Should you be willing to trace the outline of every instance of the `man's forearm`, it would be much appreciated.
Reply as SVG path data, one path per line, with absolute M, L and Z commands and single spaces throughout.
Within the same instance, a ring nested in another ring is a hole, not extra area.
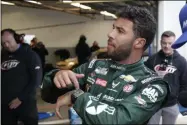
M 41 90 L 41 96 L 43 100 L 49 103 L 56 103 L 58 97 L 74 89 L 73 87 L 69 88 L 66 88 L 60 89 L 56 87 L 53 81 L 55 75 L 59 70 L 57 69 L 55 70 L 53 70 L 45 75 L 43 80 L 43 84 Z

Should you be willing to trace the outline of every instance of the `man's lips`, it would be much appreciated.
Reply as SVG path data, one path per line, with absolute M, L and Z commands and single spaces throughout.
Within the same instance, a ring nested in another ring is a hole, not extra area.
M 170 50 L 168 48 L 164 48 L 165 52 L 166 51 Z
M 108 40 L 108 47 L 115 47 L 114 44 L 110 41 L 112 40 Z
M 115 47 L 113 45 L 109 44 L 108 43 L 108 47 Z

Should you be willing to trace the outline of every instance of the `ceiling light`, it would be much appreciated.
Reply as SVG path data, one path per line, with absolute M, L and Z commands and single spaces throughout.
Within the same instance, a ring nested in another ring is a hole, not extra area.
M 84 9 L 91 9 L 91 7 L 83 5 L 79 3 L 71 3 L 72 6 L 74 6 Z
M 30 0 L 26 0 L 26 2 L 34 3 L 35 4 L 39 4 L 39 5 L 43 3 L 35 1 Z
M 112 16 L 113 18 L 117 18 L 116 15 L 113 14 L 106 11 L 101 11 L 100 13 L 103 15 L 108 16 Z
M 2 1 L 1 0 L 1 4 L 10 5 L 14 5 L 16 4 L 8 2 Z
M 73 1 L 71 0 L 63 0 L 63 3 L 71 3 Z

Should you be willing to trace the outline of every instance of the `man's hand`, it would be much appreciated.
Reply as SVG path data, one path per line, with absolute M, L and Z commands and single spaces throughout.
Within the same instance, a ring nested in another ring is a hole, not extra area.
M 58 97 L 56 105 L 56 107 L 55 111 L 57 116 L 62 119 L 62 117 L 60 113 L 60 110 L 61 106 L 67 106 L 71 105 L 71 97 L 72 93 L 76 90 L 72 90 L 74 91 L 71 91 L 59 97 Z
M 19 104 L 23 103 L 17 98 L 16 98 L 10 102 L 9 105 L 10 110 L 11 109 L 15 109 L 21 105 Z
M 62 70 L 58 72 L 57 72 L 54 78 L 54 82 L 57 88 L 65 88 L 72 85 L 72 84 L 76 87 L 74 88 L 79 88 L 78 78 L 83 78 L 84 76 L 84 74 L 77 74 L 73 72 L 70 70 Z
M 164 76 L 168 74 L 168 72 L 166 71 L 159 71 L 161 70 L 155 72 L 159 75 L 159 76 L 163 78 Z

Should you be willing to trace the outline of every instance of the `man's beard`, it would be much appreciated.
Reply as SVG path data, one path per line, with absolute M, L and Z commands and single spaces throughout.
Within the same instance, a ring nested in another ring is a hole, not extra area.
M 112 52 L 109 52 L 108 50 L 108 57 L 115 61 L 121 61 L 126 59 L 130 56 L 132 49 L 131 51 L 132 47 L 132 43 L 130 44 L 126 44 L 120 45 L 118 48 L 114 48 L 116 49 Z

